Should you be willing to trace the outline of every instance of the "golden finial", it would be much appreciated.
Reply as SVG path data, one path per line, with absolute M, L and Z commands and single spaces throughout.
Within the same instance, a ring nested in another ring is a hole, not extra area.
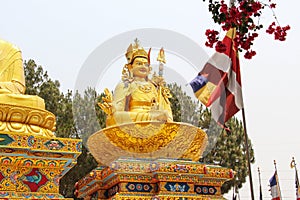
M 157 61 L 158 61 L 165 64 L 166 63 L 164 50 L 165 49 L 161 48 L 158 55 Z
M 292 162 L 291 160 L 290 167 L 293 168 L 296 166 L 296 165 L 294 157 L 292 157 Z
M 134 48 L 137 49 L 140 47 L 140 42 L 137 37 L 136 39 L 135 37 L 134 44 Z

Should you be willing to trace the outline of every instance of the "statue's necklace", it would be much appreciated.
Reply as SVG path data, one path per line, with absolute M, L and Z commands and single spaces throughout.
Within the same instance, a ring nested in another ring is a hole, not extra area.
M 151 92 L 151 87 L 152 89 L 151 84 L 152 83 L 146 82 L 140 82 L 138 81 L 137 83 L 138 89 L 144 93 L 148 93 Z

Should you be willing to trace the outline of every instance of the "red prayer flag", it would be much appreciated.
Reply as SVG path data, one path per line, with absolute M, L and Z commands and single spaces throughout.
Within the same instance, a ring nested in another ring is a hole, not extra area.
M 241 83 L 240 66 L 239 62 L 238 51 L 235 45 L 234 39 L 236 36 L 236 29 L 231 28 L 227 33 L 222 42 L 226 46 L 226 50 L 222 53 L 218 52 L 215 52 L 205 65 L 196 78 L 192 80 L 190 84 L 192 87 L 196 97 L 206 106 L 211 108 L 212 116 L 219 124 L 224 125 L 226 121 L 227 121 L 243 107 Z

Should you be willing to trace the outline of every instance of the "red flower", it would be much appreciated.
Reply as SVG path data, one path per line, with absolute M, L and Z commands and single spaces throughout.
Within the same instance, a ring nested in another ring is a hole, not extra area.
M 221 13 L 227 13 L 228 12 L 228 8 L 227 4 L 222 4 L 220 10 Z
M 283 26 L 283 30 L 288 31 L 286 30 L 290 30 L 290 26 L 288 25 L 284 27 Z
M 275 5 L 277 4 L 273 3 L 271 5 L 270 3 L 270 8 L 275 8 L 277 6 Z
M 271 26 L 270 24 L 267 30 L 266 31 L 267 33 L 272 34 L 274 33 L 275 29 L 274 30 L 275 22 L 272 22 Z
M 214 43 L 216 43 L 218 40 L 218 36 L 219 32 L 214 30 L 207 29 L 205 33 L 205 34 L 207 37 L 208 41 L 205 42 L 205 45 L 211 48 L 213 47 Z
M 257 54 L 256 53 L 256 52 L 251 50 L 249 51 L 247 51 L 244 56 L 246 59 L 250 59 Z
M 220 41 L 218 41 L 215 47 L 215 50 L 218 52 L 222 53 L 226 51 L 226 45 Z
M 237 48 L 241 51 L 247 51 L 244 55 L 245 58 L 250 59 L 257 53 L 251 49 L 251 48 L 258 34 L 257 32 L 264 26 L 260 24 L 258 18 L 262 15 L 262 10 L 267 6 L 272 9 L 276 8 L 276 4 L 271 2 L 271 0 L 269 0 L 269 3 L 262 3 L 258 0 L 238 0 L 235 5 L 230 7 L 226 5 L 224 0 L 216 1 L 209 0 L 209 10 L 212 14 L 212 17 L 215 23 L 218 23 L 224 31 L 228 31 L 231 28 L 236 28 L 237 32 L 236 38 L 234 39 L 236 48 Z M 220 52 L 224 52 L 226 48 L 218 38 L 218 32 L 213 30 L 207 29 L 206 32 L 207 40 L 205 43 L 205 45 L 212 48 L 215 44 L 216 51 Z M 267 33 L 274 35 L 275 40 L 283 41 L 286 40 L 287 30 L 289 30 L 290 26 L 281 27 L 276 25 L 274 21 L 266 30 Z M 258 22 L 254 22 L 256 18 Z

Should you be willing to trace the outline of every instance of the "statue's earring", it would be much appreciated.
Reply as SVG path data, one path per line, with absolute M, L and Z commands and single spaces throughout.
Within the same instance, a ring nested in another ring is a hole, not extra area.
M 131 71 L 131 67 L 127 64 L 125 64 L 122 71 L 122 80 L 126 82 L 127 81 L 131 82 L 133 78 L 132 75 Z

